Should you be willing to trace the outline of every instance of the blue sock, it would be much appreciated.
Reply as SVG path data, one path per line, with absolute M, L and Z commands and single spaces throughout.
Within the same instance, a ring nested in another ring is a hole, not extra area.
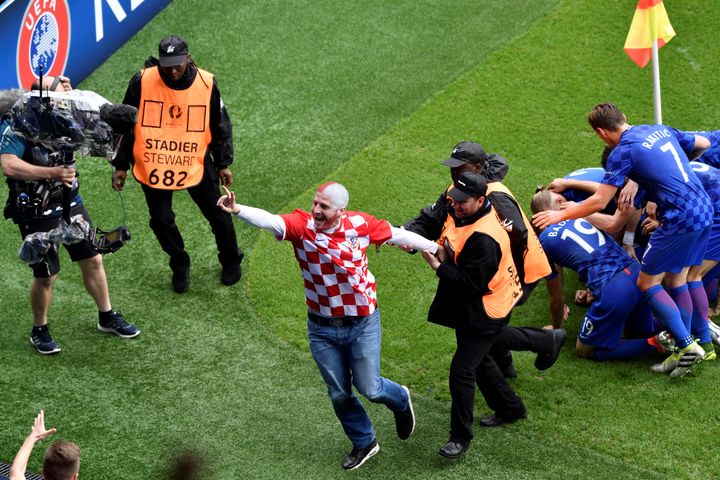
M 690 332 L 691 327 L 693 308 L 693 303 L 688 291 L 688 285 L 686 284 L 677 287 L 669 289 L 670 296 L 678 308 L 681 318 L 686 330 Z
M 685 328 L 677 306 L 670 297 L 661 285 L 655 285 L 644 292 L 644 294 L 656 319 L 669 331 L 675 340 L 678 347 L 684 348 L 691 344 L 693 340 L 687 329 Z
M 701 344 L 706 343 L 711 341 L 708 320 L 708 301 L 705 293 L 704 284 L 700 281 L 688 283 L 689 292 L 693 305 L 693 309 L 691 331 L 694 337 L 698 339 Z
M 625 340 L 620 340 L 615 348 L 611 349 L 597 348 L 593 349 L 593 355 L 595 359 L 600 361 L 615 360 L 622 360 L 650 353 L 657 352 L 657 348 L 654 346 L 648 343 L 647 339 L 627 339 Z

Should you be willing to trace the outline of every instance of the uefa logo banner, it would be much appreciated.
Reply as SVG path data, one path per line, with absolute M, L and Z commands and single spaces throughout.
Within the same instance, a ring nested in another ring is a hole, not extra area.
M 73 85 L 79 84 L 164 8 L 170 4 L 172 0 L 0 0 L 0 66 L 0 89 L 21 87 L 27 89 L 39 76 L 40 70 L 45 75 L 70 77 Z M 147 47 L 149 52 L 156 51 L 158 45 L 154 42 Z M 138 59 L 138 70 L 142 65 L 143 59 Z
M 70 13 L 66 0 L 37 0 L 30 2 L 25 12 L 20 28 L 17 47 L 17 64 L 18 84 L 24 88 L 28 88 L 41 75 L 60 75 L 65 71 L 70 45 Z

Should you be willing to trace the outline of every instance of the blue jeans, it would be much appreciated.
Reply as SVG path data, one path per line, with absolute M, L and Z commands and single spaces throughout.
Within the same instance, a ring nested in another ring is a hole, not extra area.
M 391 411 L 398 412 L 407 409 L 409 400 L 407 395 L 399 384 L 380 376 L 381 325 L 379 309 L 372 314 L 361 318 L 351 326 L 320 326 L 309 319 L 307 324 L 308 338 L 312 355 L 328 388 L 328 393 L 336 415 L 340 421 L 345 432 L 355 448 L 363 448 L 375 440 L 375 432 L 371 421 L 364 408 L 352 390 L 352 385 L 371 402 L 385 404 Z

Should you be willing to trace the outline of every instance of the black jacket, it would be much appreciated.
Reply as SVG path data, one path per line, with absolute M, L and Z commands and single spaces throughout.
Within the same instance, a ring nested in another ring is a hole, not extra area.
M 213 76 L 213 82 L 210 103 L 210 114 L 209 123 L 211 134 L 211 141 L 208 148 L 205 160 L 206 164 L 212 159 L 215 169 L 220 170 L 228 167 L 233 163 L 234 155 L 233 147 L 232 126 L 227 111 L 222 101 L 216 80 Z M 133 154 L 134 134 L 123 135 L 115 157 L 112 162 L 113 166 L 119 170 L 128 170 L 133 162 Z M 130 81 L 123 100 L 124 104 L 139 107 L 141 96 L 141 82 L 142 72 L 137 72 Z M 163 81 L 170 89 L 182 90 L 190 87 L 198 74 L 198 69 L 190 62 L 184 76 L 177 82 L 173 82 L 165 77 L 160 69 L 160 74 Z M 146 67 L 154 66 L 153 58 L 146 61 Z
M 528 231 L 523 219 L 520 208 L 515 199 L 503 192 L 493 192 L 488 195 L 488 199 L 495 209 L 501 220 L 510 222 L 512 228 L 508 233 L 513 258 L 521 280 L 524 279 L 524 257 L 527 247 Z M 404 225 L 405 229 L 432 240 L 438 239 L 441 233 L 447 216 L 453 211 L 445 190 L 439 197 L 435 203 L 422 209 L 418 216 L 408 221 Z
M 451 258 L 441 264 L 436 273 L 439 281 L 435 297 L 429 309 L 428 321 L 455 329 L 469 329 L 481 334 L 486 329 L 497 332 L 497 325 L 486 322 L 496 322 L 500 320 L 488 318 L 482 303 L 482 296 L 488 292 L 488 284 L 497 272 L 502 255 L 500 245 L 489 235 L 475 231 L 467 240 L 457 259 L 457 265 Z M 484 215 L 492 214 L 490 208 L 485 208 L 472 217 L 461 222 L 453 217 L 457 226 L 472 224 Z

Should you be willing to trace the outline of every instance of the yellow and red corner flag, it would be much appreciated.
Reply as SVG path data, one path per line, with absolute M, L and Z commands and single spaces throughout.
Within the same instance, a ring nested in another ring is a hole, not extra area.
M 640 68 L 644 68 L 651 58 L 653 41 L 657 40 L 659 48 L 663 46 L 676 35 L 671 25 L 662 0 L 639 0 L 637 4 L 633 19 L 623 48 L 628 55 Z

